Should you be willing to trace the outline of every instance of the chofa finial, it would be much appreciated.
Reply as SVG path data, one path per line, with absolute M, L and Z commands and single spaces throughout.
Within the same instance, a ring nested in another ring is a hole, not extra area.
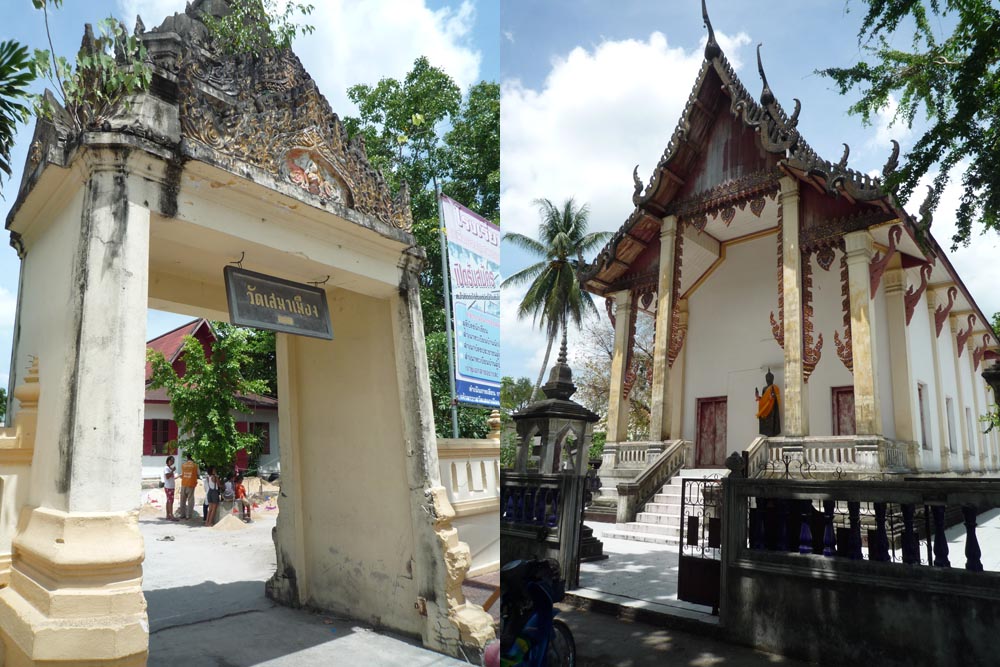
M 757 48 L 757 61 L 759 74 L 763 83 L 763 87 L 760 98 L 761 104 L 766 107 L 771 105 L 775 102 L 775 98 L 768 84 L 762 63 L 761 52 L 762 43 L 758 43 Z
M 706 0 L 702 0 L 702 11 L 704 23 L 708 31 L 708 40 L 705 49 L 705 60 L 712 60 L 720 56 L 722 52 L 716 40 L 715 34 L 707 11 Z

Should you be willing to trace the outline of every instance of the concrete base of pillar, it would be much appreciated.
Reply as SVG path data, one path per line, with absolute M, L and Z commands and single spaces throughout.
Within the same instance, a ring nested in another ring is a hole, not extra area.
M 19 530 L 14 540 L 10 587 L 0 590 L 0 639 L 4 651 L 2 663 L 6 667 L 45 665 L 110 665 L 119 666 L 146 665 L 148 650 L 148 623 L 141 585 L 144 549 L 136 512 L 70 513 L 44 508 L 25 508 L 19 520 Z

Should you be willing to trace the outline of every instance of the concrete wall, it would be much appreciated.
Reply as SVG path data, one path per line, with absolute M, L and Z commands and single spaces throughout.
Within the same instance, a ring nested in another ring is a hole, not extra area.
M 840 360 L 837 354 L 834 335 L 838 333 L 843 339 L 844 333 L 840 260 L 843 253 L 837 249 L 833 263 L 828 271 L 823 270 L 817 262 L 815 252 L 811 257 L 813 282 L 814 338 L 821 333 L 824 341 L 821 358 L 807 384 L 809 407 L 809 430 L 811 435 L 833 435 L 832 398 L 832 387 L 853 386 L 853 376 Z
M 769 315 L 773 310 L 777 317 L 777 287 L 775 279 L 776 236 L 770 235 L 759 239 L 727 246 L 725 260 L 690 297 L 688 329 L 683 351 L 685 367 L 681 438 L 694 441 L 697 435 L 696 416 L 696 398 L 723 396 L 728 397 L 727 451 L 739 451 L 747 447 L 758 431 L 754 388 L 763 387 L 766 368 L 770 366 L 779 390 L 783 390 L 783 352 L 771 334 Z
M 329 290 L 328 298 L 336 339 L 329 341 L 279 335 L 279 383 L 283 481 L 279 520 L 279 550 L 286 550 L 286 563 L 293 563 L 301 602 L 418 635 L 422 622 L 412 603 L 419 596 L 413 580 L 414 540 L 409 514 L 399 510 L 409 506 L 409 498 L 389 302 L 342 290 Z

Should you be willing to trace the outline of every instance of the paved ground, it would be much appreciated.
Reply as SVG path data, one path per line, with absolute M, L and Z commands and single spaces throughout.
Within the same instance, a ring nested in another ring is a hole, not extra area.
M 376 667 L 450 667 L 466 664 L 422 648 L 418 641 L 372 630 L 355 621 L 274 606 L 263 594 L 264 582 L 274 570 L 274 551 L 271 535 L 276 515 L 264 516 L 239 531 L 203 528 L 200 521 L 171 523 L 147 511 L 141 516 L 140 527 L 147 543 L 143 587 L 147 597 L 150 628 L 150 667 L 181 665 L 185 667 L 236 667 L 256 665 L 270 667 L 351 666 Z
M 561 604 L 559 617 L 571 627 L 577 646 L 578 667 L 751 667 L 778 666 L 797 667 L 809 664 L 772 654 L 765 653 L 696 634 L 618 619 L 612 616 L 576 610 Z

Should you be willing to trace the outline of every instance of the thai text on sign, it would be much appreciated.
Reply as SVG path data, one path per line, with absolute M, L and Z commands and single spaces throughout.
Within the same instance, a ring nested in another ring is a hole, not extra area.
M 442 195 L 441 204 L 447 235 L 448 256 L 452 306 L 455 326 L 456 379 L 456 398 L 461 403 L 490 407 L 499 407 L 501 374 L 500 369 L 500 231 L 498 226 L 488 221 L 451 199 Z
M 228 265 L 224 270 L 227 298 L 231 322 L 237 325 L 326 339 L 333 338 L 325 291 L 315 286 L 298 283 Z

